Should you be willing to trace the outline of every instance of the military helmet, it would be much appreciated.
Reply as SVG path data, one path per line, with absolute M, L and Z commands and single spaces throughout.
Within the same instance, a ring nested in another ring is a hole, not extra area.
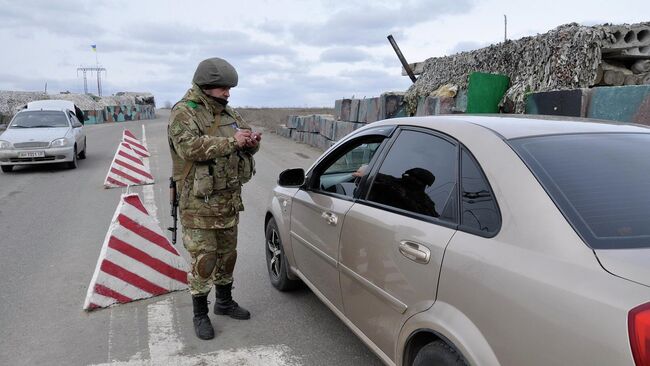
M 220 58 L 214 57 L 201 61 L 196 70 L 193 77 L 193 82 L 203 89 L 211 89 L 221 87 L 235 87 L 238 83 L 238 76 L 237 72 L 233 66 L 225 60 Z

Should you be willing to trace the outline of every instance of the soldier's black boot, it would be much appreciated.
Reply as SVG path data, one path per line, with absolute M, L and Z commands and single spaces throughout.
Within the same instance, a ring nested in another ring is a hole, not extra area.
M 194 317 L 193 316 L 194 329 L 197 337 L 204 340 L 208 340 L 214 338 L 214 330 L 211 324 L 210 320 L 208 316 L 209 310 L 208 306 L 207 295 L 201 296 L 192 296 Z
M 232 289 L 232 283 L 225 285 L 215 285 L 216 289 L 215 296 L 216 294 L 216 300 L 214 308 L 214 313 L 220 315 L 227 315 L 235 319 L 250 319 L 250 312 L 247 310 L 239 306 L 238 303 L 233 300 L 231 295 Z

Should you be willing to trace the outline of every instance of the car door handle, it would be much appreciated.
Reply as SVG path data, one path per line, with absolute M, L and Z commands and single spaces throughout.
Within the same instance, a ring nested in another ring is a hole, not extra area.
M 338 217 L 337 215 L 330 212 L 323 212 L 321 216 L 329 225 L 333 225 L 333 226 L 337 225 L 338 221 Z
M 429 249 L 425 246 L 420 244 L 408 241 L 401 241 L 399 245 L 399 250 L 402 255 L 409 259 L 419 263 L 425 264 L 429 262 L 431 254 Z

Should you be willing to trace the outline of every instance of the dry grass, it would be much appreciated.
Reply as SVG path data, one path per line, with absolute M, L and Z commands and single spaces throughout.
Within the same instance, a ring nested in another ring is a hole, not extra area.
M 236 108 L 236 109 L 248 123 L 254 126 L 262 127 L 269 132 L 275 132 L 278 126 L 286 124 L 288 116 L 293 115 L 327 114 L 334 114 L 334 108 Z

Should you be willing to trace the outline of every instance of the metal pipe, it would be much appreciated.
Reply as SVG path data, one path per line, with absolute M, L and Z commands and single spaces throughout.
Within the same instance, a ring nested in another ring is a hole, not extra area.
M 401 63 L 413 83 L 415 83 L 417 79 L 403 55 L 398 46 L 392 35 L 388 35 L 387 38 L 389 41 Z

